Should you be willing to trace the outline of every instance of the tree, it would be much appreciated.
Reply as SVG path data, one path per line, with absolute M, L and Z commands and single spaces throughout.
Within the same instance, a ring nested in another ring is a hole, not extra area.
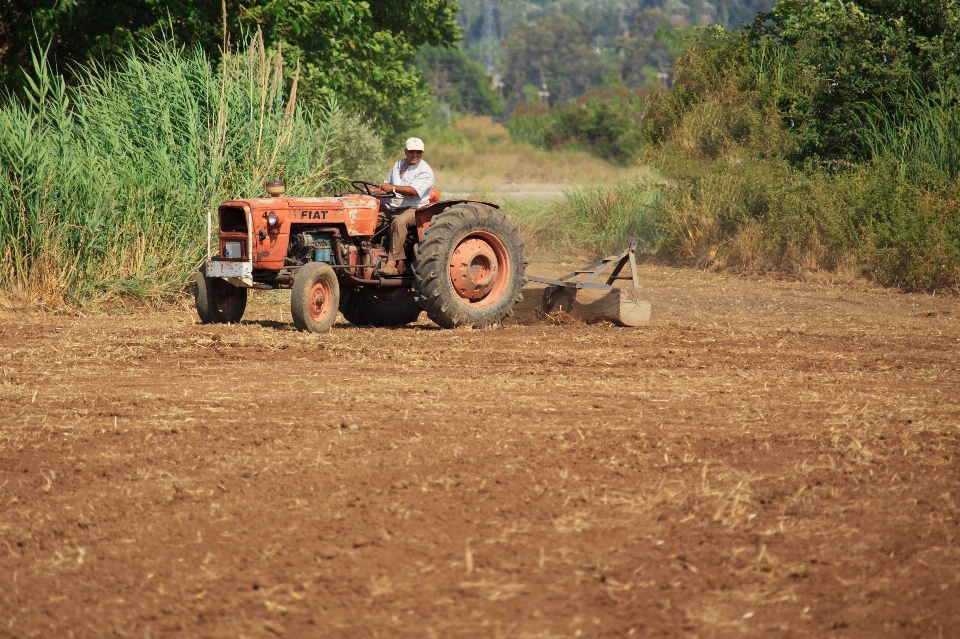
M 584 93 L 587 89 L 600 83 L 609 68 L 592 45 L 592 35 L 583 21 L 563 14 L 558 14 L 517 28 L 504 40 L 505 58 L 501 66 L 506 69 L 504 83 L 511 102 L 515 104 L 526 98 L 523 89 L 525 85 L 546 86 L 551 104 L 564 101 Z
M 776 101 L 787 124 L 801 138 L 800 157 L 865 159 L 871 155 L 859 125 L 865 111 L 895 115 L 904 103 L 903 96 L 915 93 L 934 93 L 953 81 L 960 72 L 960 7 L 955 0 L 783 0 L 768 14 L 760 15 L 747 32 L 753 60 L 760 61 L 761 91 L 776 92 Z
M 49 43 L 51 56 L 69 73 L 70 66 L 93 59 L 107 62 L 144 39 L 172 37 L 184 45 L 198 44 L 216 60 L 223 42 L 224 7 L 228 30 L 235 38 L 260 28 L 269 47 L 283 47 L 289 61 L 299 58 L 301 65 L 301 94 L 309 104 L 330 93 L 336 94 L 344 106 L 372 118 L 385 133 L 405 128 L 423 93 L 415 70 L 405 65 L 423 44 L 441 45 L 456 42 L 460 36 L 455 17 L 458 6 L 455 0 L 326 0 L 322 2 L 303 0 L 191 0 L 0 0 L 0 81 L 9 91 L 23 85 L 22 69 L 30 66 L 30 50 L 37 42 L 44 47 Z
M 447 104 L 455 113 L 466 114 L 500 116 L 503 112 L 503 103 L 497 91 L 491 85 L 491 79 L 482 65 L 470 59 L 461 47 L 436 47 L 428 45 L 422 48 L 414 59 L 413 64 L 421 74 L 424 83 L 432 92 L 439 102 Z
M 574 146 L 582 148 L 597 156 L 613 162 L 624 163 L 632 162 L 642 151 L 644 143 L 641 130 L 645 91 L 638 89 L 630 89 L 621 85 L 588 92 L 570 103 L 551 110 L 541 132 L 543 143 L 547 148 Z
M 633 86 L 653 85 L 658 82 L 662 87 L 663 83 L 656 74 L 663 73 L 672 77 L 674 62 L 678 54 L 664 41 L 663 34 L 669 33 L 670 23 L 667 14 L 662 9 L 646 9 L 636 15 L 628 33 L 617 39 L 622 58 L 621 77 L 626 84 Z

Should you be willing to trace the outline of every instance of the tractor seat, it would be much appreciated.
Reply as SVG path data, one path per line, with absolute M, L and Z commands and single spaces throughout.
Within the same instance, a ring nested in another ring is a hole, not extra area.
M 432 189 L 429 196 L 428 203 L 420 206 L 419 209 L 423 209 L 428 207 L 435 202 L 439 201 L 440 197 L 440 193 L 437 189 Z

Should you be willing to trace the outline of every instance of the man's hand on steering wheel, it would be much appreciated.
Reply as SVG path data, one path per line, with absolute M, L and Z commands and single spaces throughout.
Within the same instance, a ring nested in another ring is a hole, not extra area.
M 391 188 L 386 191 L 382 191 L 383 184 L 377 184 L 361 180 L 354 180 L 349 183 L 359 192 L 375 196 L 392 195 L 392 185 L 386 185 Z
M 395 185 L 385 182 L 377 184 L 360 180 L 354 180 L 349 183 L 358 191 L 369 195 L 382 197 L 385 196 L 394 196 L 399 195 L 411 197 L 419 196 L 416 190 L 413 186 L 401 186 Z

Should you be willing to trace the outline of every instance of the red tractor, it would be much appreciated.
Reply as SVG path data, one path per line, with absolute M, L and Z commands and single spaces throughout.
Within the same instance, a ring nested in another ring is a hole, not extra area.
M 380 207 L 385 197 L 373 194 L 374 184 L 354 180 L 354 192 L 332 197 L 285 197 L 282 181 L 267 183 L 269 197 L 226 201 L 218 209 L 219 249 L 210 257 L 211 230 L 208 223 L 208 259 L 197 273 L 196 308 L 203 323 L 234 323 L 242 319 L 249 289 L 291 288 L 291 311 L 294 324 L 301 330 L 322 333 L 331 329 L 339 311 L 353 325 L 398 326 L 416 321 L 422 309 L 441 327 L 482 327 L 499 324 L 511 314 L 526 281 L 524 244 L 516 228 L 493 203 L 473 200 L 439 200 L 439 193 L 433 190 L 429 203 L 416 211 L 417 234 L 409 234 L 406 250 L 408 269 L 388 278 L 379 274 L 389 252 L 389 220 Z

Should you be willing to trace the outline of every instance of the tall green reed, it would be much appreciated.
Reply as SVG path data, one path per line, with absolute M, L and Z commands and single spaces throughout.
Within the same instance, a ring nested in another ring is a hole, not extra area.
M 343 115 L 333 101 L 314 115 L 296 106 L 297 75 L 289 92 L 284 90 L 282 54 L 268 52 L 259 34 L 250 39 L 245 49 L 224 56 L 222 68 L 215 70 L 200 50 L 184 50 L 168 42 L 155 42 L 129 54 L 113 68 L 90 66 L 77 87 L 68 87 L 42 54 L 37 54 L 25 99 L 7 99 L 0 112 L 0 288 L 32 304 L 53 307 L 131 295 L 155 303 L 181 294 L 201 258 L 205 243 L 206 212 L 225 199 L 260 195 L 267 179 L 284 178 L 292 194 L 313 194 L 332 189 L 339 179 L 333 149 Z
M 768 36 L 763 36 L 749 48 L 750 63 L 754 73 L 754 86 L 774 105 L 778 104 L 780 100 L 792 93 L 791 85 L 796 84 L 796 53 L 794 49 L 777 42 Z
M 916 82 L 908 93 L 889 96 L 892 104 L 884 107 L 873 104 L 858 105 L 857 125 L 862 131 L 861 137 L 875 159 L 890 158 L 896 162 L 902 180 L 921 181 L 925 182 L 951 180 L 960 175 L 960 85 L 956 78 L 945 78 L 931 89 Z
M 545 200 L 533 199 L 508 199 L 503 202 L 503 210 L 517 225 L 528 246 L 542 254 L 567 255 L 586 253 L 599 256 L 617 252 L 625 247 L 631 237 L 638 237 L 640 251 L 654 252 L 660 240 L 654 216 L 661 195 L 658 186 L 658 180 L 652 173 L 642 172 L 634 176 L 622 179 L 614 186 L 581 186 L 568 189 L 560 196 Z
M 653 252 L 659 243 L 659 237 L 654 218 L 654 211 L 660 196 L 657 177 L 647 172 L 641 172 L 633 177 L 622 179 L 614 187 L 582 186 L 565 191 L 562 206 L 571 219 L 570 237 L 573 242 L 589 247 L 597 254 L 609 254 L 623 249 L 630 238 L 636 236 L 639 240 L 638 249 Z

